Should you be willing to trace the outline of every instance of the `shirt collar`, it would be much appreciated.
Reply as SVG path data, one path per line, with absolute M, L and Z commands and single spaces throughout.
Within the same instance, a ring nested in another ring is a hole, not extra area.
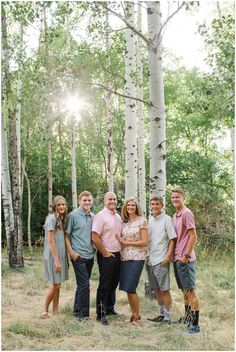
M 156 216 L 153 216 L 152 214 L 153 219 L 158 219 L 164 215 L 165 213 L 166 212 L 162 209 L 160 214 Z
M 181 208 L 178 212 L 177 211 L 175 215 L 178 217 L 180 217 L 182 214 L 185 208 L 184 206 L 182 209 Z
M 114 215 L 118 212 L 116 211 L 114 212 L 105 207 L 104 206 L 104 210 L 110 214 Z
M 82 208 L 80 207 L 78 208 L 78 212 L 80 215 L 87 216 L 87 215 L 91 216 L 91 211 L 87 212 L 89 213 L 84 212 Z

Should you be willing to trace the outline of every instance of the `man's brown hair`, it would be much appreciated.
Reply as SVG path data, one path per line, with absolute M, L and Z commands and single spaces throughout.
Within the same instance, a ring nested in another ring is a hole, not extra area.
M 92 197 L 93 198 L 91 193 L 88 191 L 84 191 L 80 193 L 78 197 L 78 201 L 81 201 L 82 197 Z
M 163 207 L 164 203 L 163 198 L 160 196 L 154 196 L 154 195 L 150 197 L 150 202 L 153 201 L 159 201 L 162 205 Z
M 173 192 L 181 194 L 184 196 L 185 196 L 184 190 L 180 187 L 174 187 L 171 191 L 171 193 L 175 193 Z

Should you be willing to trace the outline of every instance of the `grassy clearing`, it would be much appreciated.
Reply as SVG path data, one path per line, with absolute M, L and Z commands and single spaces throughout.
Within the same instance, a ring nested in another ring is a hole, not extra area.
M 156 302 L 144 297 L 144 283 L 146 279 L 145 270 L 142 275 L 138 290 L 141 302 L 142 322 L 140 327 L 135 327 L 124 321 L 130 314 L 125 292 L 117 291 L 117 310 L 124 315 L 117 318 L 109 318 L 110 326 L 103 326 L 96 321 L 95 307 L 96 303 L 96 290 L 98 282 L 98 269 L 96 263 L 93 270 L 91 284 L 91 319 L 85 322 L 78 322 L 71 314 L 74 295 L 75 281 L 72 267 L 70 264 L 70 280 L 62 285 L 60 311 L 58 315 L 44 321 L 39 318 L 43 303 L 44 295 L 48 286 L 45 282 L 41 251 L 37 250 L 32 258 L 29 253 L 25 253 L 25 268 L 21 270 L 9 270 L 5 252 L 2 256 L 2 350 L 38 350 L 66 351 L 83 350 L 124 350 L 128 351 L 147 350 L 151 351 L 176 350 L 184 351 L 199 350 L 219 350 L 224 351 L 234 350 L 234 261 L 233 256 L 220 256 L 216 253 L 210 256 L 205 252 L 199 250 L 197 270 L 197 283 L 198 291 L 201 302 L 201 313 L 200 320 L 202 332 L 194 336 L 187 335 L 184 331 L 184 327 L 180 325 L 165 326 L 147 321 L 147 317 L 153 317 L 158 314 Z M 172 269 L 171 274 L 173 306 L 172 318 L 177 318 L 183 314 L 183 308 L 182 295 L 175 283 Z

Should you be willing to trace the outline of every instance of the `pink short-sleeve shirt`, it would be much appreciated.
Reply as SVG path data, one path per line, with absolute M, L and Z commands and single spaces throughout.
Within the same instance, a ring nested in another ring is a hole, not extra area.
M 173 256 L 174 261 L 181 257 L 186 253 L 186 249 L 187 245 L 189 239 L 188 230 L 193 229 L 197 226 L 195 226 L 195 221 L 193 213 L 187 207 L 183 207 L 180 211 L 175 213 L 173 219 L 173 223 L 177 236 L 176 244 L 174 252 L 174 258 Z M 194 250 L 193 250 L 191 254 L 190 253 L 191 257 L 190 261 L 196 260 L 196 256 Z
M 116 235 L 121 235 L 122 227 L 122 223 L 120 215 L 118 213 L 114 213 L 105 207 L 103 210 L 102 210 L 97 214 L 95 216 L 93 220 L 92 231 L 97 233 L 100 237 L 103 244 L 107 251 L 112 252 L 119 252 L 121 249 L 121 245 L 119 241 L 117 240 Z

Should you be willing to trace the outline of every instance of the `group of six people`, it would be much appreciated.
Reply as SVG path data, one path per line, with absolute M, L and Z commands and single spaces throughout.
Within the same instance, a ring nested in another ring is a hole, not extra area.
M 104 325 L 109 325 L 108 316 L 119 316 L 115 308 L 117 286 L 121 290 L 126 292 L 131 311 L 131 315 L 128 321 L 132 324 L 138 326 L 141 320 L 139 298 L 136 291 L 146 259 L 149 265 L 148 276 L 151 288 L 155 290 L 160 313 L 157 317 L 147 319 L 156 322 L 170 324 L 174 322 L 187 324 L 187 331 L 192 334 L 200 332 L 199 321 L 199 299 L 195 289 L 195 262 L 196 256 L 194 250 L 197 235 L 194 217 L 191 211 L 184 204 L 184 191 L 180 188 L 176 188 L 171 191 L 171 200 L 176 210 L 173 219 L 164 213 L 162 197 L 151 196 L 150 203 L 151 216 L 148 223 L 144 216 L 138 200 L 134 197 L 130 197 L 125 200 L 121 210 L 121 216 L 116 212 L 117 202 L 116 194 L 112 192 L 107 192 L 104 197 L 104 208 L 95 215 L 91 211 L 93 200 L 92 194 L 84 190 L 78 197 L 79 207 L 71 212 L 67 217 L 68 210 L 65 198 L 61 196 L 55 196 L 53 203 L 53 213 L 47 216 L 45 226 L 44 261 L 46 278 L 52 285 L 46 295 L 42 318 L 48 318 L 49 306 L 52 302 L 53 315 L 58 312 L 60 287 L 61 283 L 68 279 L 68 267 L 67 250 L 75 273 L 76 287 L 73 310 L 73 314 L 81 321 L 87 320 L 90 312 L 90 278 L 94 262 L 94 256 L 97 251 L 97 262 L 99 270 L 99 281 L 96 299 L 96 310 L 97 320 Z M 175 278 L 178 286 L 183 291 L 185 310 L 184 316 L 175 321 L 171 321 L 171 310 L 172 300 L 170 290 L 170 264 L 173 260 Z

